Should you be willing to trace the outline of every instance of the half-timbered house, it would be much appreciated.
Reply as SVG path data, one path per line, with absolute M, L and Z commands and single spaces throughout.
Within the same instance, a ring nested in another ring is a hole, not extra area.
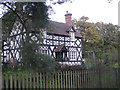
M 63 23 L 52 21 L 50 21 L 49 24 L 48 28 L 47 28 L 45 33 L 44 31 L 44 45 L 45 46 L 41 47 L 41 52 L 51 55 L 56 61 L 63 62 L 67 64 L 81 64 L 82 62 L 82 37 L 80 33 L 76 31 L 72 24 L 72 22 L 71 18 L 72 14 L 67 12 L 66 11 L 65 18 L 65 22 L 67 23 Z
M 82 62 L 82 37 L 80 33 L 76 31 L 72 24 L 72 22 L 71 18 L 72 14 L 67 12 L 66 11 L 65 18 L 65 22 L 67 23 L 62 23 L 53 21 L 49 21 L 48 27 L 43 31 L 43 43 L 44 44 L 40 45 L 40 50 L 38 50 L 42 53 L 48 54 L 57 61 L 61 63 L 62 61 L 65 64 L 73 65 L 74 64 L 79 64 L 79 66 Z M 13 57 L 19 61 L 21 60 L 19 53 L 20 52 L 16 49 L 16 51 L 14 48 L 19 48 L 19 47 L 21 40 L 22 36 L 24 39 L 25 35 L 21 35 L 19 29 L 23 27 L 22 26 L 17 20 L 13 29 L 11 33 L 11 38 L 7 40 L 10 44 L 10 47 L 7 47 L 7 46 L 3 48 L 5 51 L 3 53 L 4 61 L 6 61 L 11 58 L 13 58 Z M 37 43 L 37 37 L 33 34 L 31 34 L 31 39 L 36 41 Z M 12 51 L 13 55 L 7 51 L 8 48 L 11 48 L 11 53 Z M 4 41 L 4 45 L 6 44 Z M 6 54 L 9 53 L 9 55 Z M 14 38 L 12 37 L 15 36 Z

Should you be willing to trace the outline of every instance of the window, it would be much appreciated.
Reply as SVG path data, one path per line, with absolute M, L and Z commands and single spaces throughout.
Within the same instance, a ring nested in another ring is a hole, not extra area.
M 56 52 L 56 60 L 65 61 L 69 60 L 68 59 L 67 56 L 67 52 Z
M 75 33 L 74 32 L 70 32 L 71 39 L 72 41 L 75 40 Z
M 41 53 L 46 54 L 47 54 L 47 50 L 42 50 Z
M 71 58 L 69 59 L 75 60 L 76 58 L 76 51 L 70 51 L 69 57 Z
M 45 54 L 47 54 L 47 50 L 46 49 L 42 49 L 41 48 L 40 53 Z
M 64 45 L 65 44 L 58 46 L 55 50 L 56 60 L 63 61 L 67 61 L 68 60 L 67 55 L 68 50 L 67 49 Z

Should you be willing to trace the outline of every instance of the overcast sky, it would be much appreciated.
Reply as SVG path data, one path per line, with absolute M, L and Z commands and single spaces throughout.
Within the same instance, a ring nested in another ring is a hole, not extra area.
M 115 25 L 119 24 L 118 23 L 118 3 L 120 0 L 112 0 L 112 2 L 110 3 L 108 3 L 108 0 L 73 0 L 72 3 L 68 2 L 61 5 L 57 4 L 56 5 L 52 5 L 53 8 L 55 12 L 56 13 L 49 16 L 52 19 L 50 20 L 61 22 L 65 22 L 65 18 L 64 16 L 67 10 L 70 13 L 72 13 L 72 19 L 78 19 L 83 16 L 85 16 L 89 17 L 89 22 L 95 22 L 93 23 L 98 22 L 111 23 Z

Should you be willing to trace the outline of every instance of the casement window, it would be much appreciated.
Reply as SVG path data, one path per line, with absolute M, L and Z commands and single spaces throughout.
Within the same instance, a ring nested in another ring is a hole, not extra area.
M 76 58 L 76 51 L 70 51 L 69 56 L 70 60 L 75 60 Z

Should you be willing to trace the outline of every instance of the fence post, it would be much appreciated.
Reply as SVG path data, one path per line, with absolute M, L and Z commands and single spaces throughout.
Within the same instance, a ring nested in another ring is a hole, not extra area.
M 1 60 L 2 62 L 1 58 L 2 60 L 1 56 L 2 52 L 2 18 L 0 18 L 0 90 L 3 88 L 2 79 L 2 65 Z
M 95 55 L 95 51 L 93 51 L 93 56 L 94 66 L 96 66 Z
M 99 88 L 102 88 L 102 83 L 101 78 L 102 80 L 101 75 L 101 62 L 98 62 L 98 70 L 99 82 Z

